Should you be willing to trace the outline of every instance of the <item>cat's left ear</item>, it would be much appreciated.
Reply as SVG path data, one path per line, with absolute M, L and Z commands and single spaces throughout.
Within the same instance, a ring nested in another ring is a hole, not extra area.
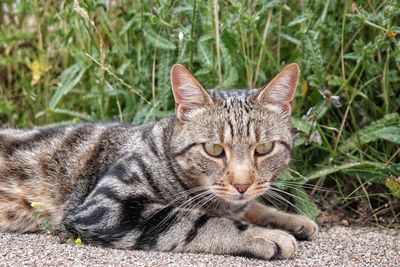
M 187 120 L 191 113 L 197 109 L 204 107 L 206 105 L 212 104 L 212 100 L 209 94 L 197 80 L 184 66 L 179 64 L 175 64 L 171 70 L 171 82 L 173 94 L 175 99 L 177 116 L 180 121 Z
M 274 77 L 272 81 L 262 88 L 260 90 L 256 98 L 256 102 L 263 103 L 268 103 L 277 104 L 283 106 L 290 114 L 291 110 L 291 103 L 294 97 L 295 90 L 298 82 L 300 72 L 299 67 L 295 62 L 286 66 L 278 75 Z

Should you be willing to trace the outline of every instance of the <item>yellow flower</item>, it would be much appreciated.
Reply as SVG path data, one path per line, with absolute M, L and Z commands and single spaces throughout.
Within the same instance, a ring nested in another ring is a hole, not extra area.
M 386 34 L 386 35 L 388 38 L 392 38 L 392 39 L 396 37 L 397 36 L 397 32 L 393 31 L 394 30 L 389 30 Z
M 74 241 L 76 245 L 82 245 L 83 242 L 82 241 L 78 236 L 77 240 L 76 238 L 75 241 Z
M 358 13 L 359 9 L 358 11 L 357 3 L 356 2 L 352 2 L 350 8 L 351 12 L 354 13 Z
M 28 66 L 31 71 L 32 75 L 31 85 L 33 86 L 37 84 L 40 80 L 43 75 L 49 70 L 52 68 L 45 58 L 39 58 L 35 60 Z
M 304 98 L 307 94 L 308 90 L 309 89 L 308 84 L 306 80 L 303 80 L 301 84 L 301 94 Z
M 400 198 L 400 177 L 395 177 L 393 176 L 386 179 L 386 185 L 390 190 L 393 195 L 398 198 Z
M 39 202 L 32 202 L 31 205 L 31 207 L 35 208 L 33 209 L 38 209 L 40 206 Z

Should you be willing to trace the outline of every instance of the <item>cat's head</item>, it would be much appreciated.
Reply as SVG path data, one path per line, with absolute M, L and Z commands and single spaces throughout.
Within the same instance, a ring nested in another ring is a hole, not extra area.
M 213 90 L 205 90 L 202 86 L 186 68 L 181 65 L 174 65 L 171 71 L 171 78 L 172 88 L 176 104 L 176 113 L 178 121 L 171 144 L 172 155 L 186 178 L 184 182 L 192 188 L 200 187 L 229 202 L 240 204 L 253 199 L 263 194 L 270 186 L 272 181 L 288 166 L 292 147 L 292 139 L 290 119 L 291 105 L 299 75 L 299 68 L 297 64 L 290 64 L 283 69 L 270 83 L 260 89 L 219 91 Z

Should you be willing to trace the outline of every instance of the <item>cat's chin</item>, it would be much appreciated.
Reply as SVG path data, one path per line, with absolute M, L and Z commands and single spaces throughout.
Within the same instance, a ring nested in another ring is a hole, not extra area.
M 227 196 L 221 197 L 219 198 L 221 198 L 228 203 L 235 205 L 243 205 L 256 199 L 256 197 L 243 195 L 233 195 L 235 196 L 225 197 Z

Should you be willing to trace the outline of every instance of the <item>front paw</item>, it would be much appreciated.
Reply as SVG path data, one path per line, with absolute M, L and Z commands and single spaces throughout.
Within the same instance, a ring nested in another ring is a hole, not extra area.
M 245 241 L 245 246 L 250 253 L 254 253 L 255 256 L 266 259 L 284 259 L 291 258 L 297 250 L 297 241 L 293 236 L 286 232 L 279 230 L 273 230 L 260 227 L 252 227 L 244 232 L 246 243 Z
M 313 240 L 317 236 L 318 230 L 318 226 L 315 222 L 308 218 L 304 216 L 300 215 L 293 215 L 293 217 L 288 220 L 286 229 L 296 237 L 296 239 L 301 240 Z

